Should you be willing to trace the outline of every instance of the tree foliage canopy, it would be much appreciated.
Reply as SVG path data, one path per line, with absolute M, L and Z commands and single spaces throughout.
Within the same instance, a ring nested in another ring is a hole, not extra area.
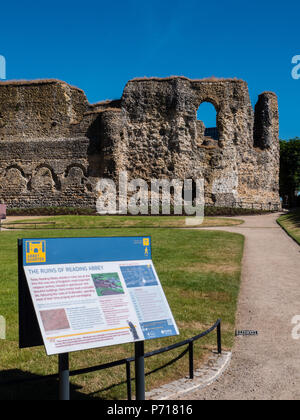
M 281 197 L 288 197 L 289 204 L 291 205 L 295 204 L 297 193 L 300 189 L 300 138 L 297 137 L 288 141 L 280 140 L 280 193 Z

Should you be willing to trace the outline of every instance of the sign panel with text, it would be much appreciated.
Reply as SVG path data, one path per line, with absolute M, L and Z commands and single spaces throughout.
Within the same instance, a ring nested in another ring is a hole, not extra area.
M 179 334 L 178 330 L 151 258 L 151 237 L 109 237 L 107 238 L 75 238 L 25 239 L 19 241 L 19 260 L 20 304 L 20 337 L 26 336 L 25 329 L 30 328 L 23 323 L 31 309 L 21 301 L 26 282 L 42 340 L 48 355 L 63 353 L 170 336 Z M 20 347 L 31 346 L 30 341 Z M 33 345 L 41 344 L 38 339 Z

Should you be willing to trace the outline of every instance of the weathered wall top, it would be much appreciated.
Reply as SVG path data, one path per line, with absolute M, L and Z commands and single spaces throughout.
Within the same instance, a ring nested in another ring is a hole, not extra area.
M 38 81 L 27 81 L 5 82 L 0 82 L 0 140 L 11 138 L 54 138 L 69 137 L 71 125 L 78 123 L 82 120 L 84 114 L 88 109 L 88 102 L 85 95 L 82 90 L 68 85 L 67 83 L 55 80 L 42 80 Z

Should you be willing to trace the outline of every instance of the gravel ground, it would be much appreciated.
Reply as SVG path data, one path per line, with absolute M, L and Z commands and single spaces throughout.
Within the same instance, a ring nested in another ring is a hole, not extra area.
M 240 217 L 246 223 L 236 227 L 217 228 L 213 230 L 222 230 L 241 233 L 246 237 L 242 276 L 242 282 L 237 313 L 236 330 L 253 330 L 258 331 L 258 336 L 237 337 L 234 346 L 231 365 L 225 373 L 213 384 L 205 389 L 188 394 L 180 398 L 190 400 L 266 400 L 279 400 L 283 399 L 296 400 L 300 399 L 300 340 L 292 339 L 292 330 L 296 326 L 292 324 L 292 317 L 300 314 L 300 247 L 275 223 L 280 214 Z
M 16 221 L 20 221 L 29 222 L 30 220 L 41 219 L 49 217 L 50 216 L 6 216 L 8 217 L 4 220 L 2 220 L 2 225 L 4 225 L 6 223 L 11 223 Z
M 5 223 L 12 223 L 16 221 L 19 221 L 30 222 L 30 220 L 42 219 L 50 216 L 7 216 L 7 218 L 6 219 L 1 221 L 0 226 L 0 231 L 10 231 L 10 229 L 5 229 Z M 12 229 L 15 231 L 18 229 Z

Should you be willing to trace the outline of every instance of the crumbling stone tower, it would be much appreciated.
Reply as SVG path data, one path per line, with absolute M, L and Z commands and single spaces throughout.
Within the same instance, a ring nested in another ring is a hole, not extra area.
M 260 95 L 254 111 L 251 105 L 247 85 L 244 81 L 232 79 L 215 79 L 193 80 L 182 77 L 135 79 L 127 83 L 121 99 L 90 105 L 82 91 L 63 82 L 52 80 L 25 82 L 0 82 L 0 200 L 13 207 L 61 206 L 94 207 L 97 199 L 96 184 L 102 177 L 116 179 L 121 171 L 127 171 L 131 178 L 141 178 L 145 180 L 167 178 L 194 179 L 205 178 L 205 199 L 208 204 L 224 205 L 257 206 L 269 209 L 279 207 L 279 170 L 278 107 L 276 94 L 267 91 Z M 206 130 L 203 123 L 197 120 L 197 110 L 202 102 L 210 102 L 215 107 L 217 114 L 217 127 L 213 130 Z

